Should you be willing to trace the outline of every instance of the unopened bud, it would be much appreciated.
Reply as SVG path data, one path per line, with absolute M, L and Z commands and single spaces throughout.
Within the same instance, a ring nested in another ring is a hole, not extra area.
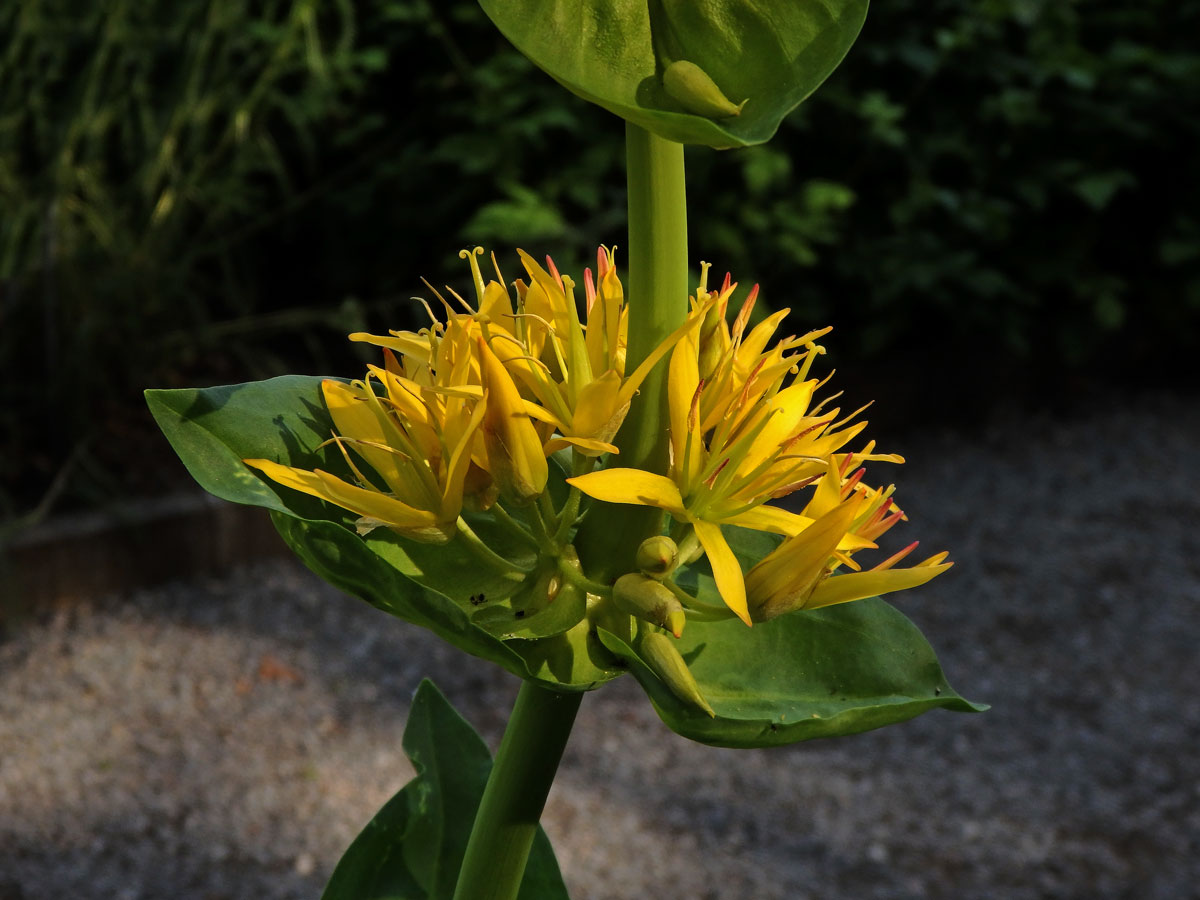
M 707 380 L 712 377 L 725 354 L 727 340 L 725 334 L 718 327 L 722 318 L 722 310 L 714 303 L 708 308 L 701 326 L 699 338 L 698 369 L 701 379 Z
M 616 606 L 625 613 L 669 630 L 677 637 L 681 636 L 685 620 L 685 614 L 679 601 L 667 587 L 655 579 L 639 573 L 630 573 L 619 577 L 613 587 L 613 599 Z
M 670 537 L 663 535 L 648 538 L 639 546 L 636 556 L 636 564 L 642 574 L 655 579 L 660 580 L 673 571 L 676 567 L 678 560 L 678 548 L 676 544 Z
M 700 709 L 711 717 L 715 717 L 715 712 L 702 695 L 697 683 L 671 638 L 660 632 L 654 632 L 642 636 L 639 646 L 640 655 L 647 664 L 679 699 Z
M 711 118 L 726 118 L 740 115 L 746 101 L 736 104 L 729 100 L 706 72 L 694 63 L 686 60 L 678 60 L 668 65 L 663 74 L 663 86 L 667 94 L 679 103 L 689 112 Z
M 480 374 L 487 409 L 481 426 L 491 473 L 502 495 L 516 505 L 525 505 L 545 490 L 548 476 L 548 468 L 541 441 L 525 410 L 518 389 L 502 363 L 482 338 L 478 339 Z

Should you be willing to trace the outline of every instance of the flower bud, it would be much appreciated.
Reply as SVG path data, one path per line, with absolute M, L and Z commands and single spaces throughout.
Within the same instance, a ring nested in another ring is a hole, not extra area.
M 636 556 L 636 564 L 642 574 L 654 579 L 660 580 L 672 572 L 676 567 L 678 560 L 678 548 L 676 544 L 670 537 L 663 535 L 649 537 L 639 546 Z
M 613 587 L 613 601 L 621 611 L 669 630 L 677 637 L 681 635 L 685 620 L 685 615 L 681 604 L 671 591 L 659 581 L 640 573 L 630 573 L 619 577 Z
M 746 101 L 736 104 L 729 100 L 706 72 L 697 65 L 687 60 L 678 60 L 668 65 L 663 74 L 663 87 L 667 94 L 689 112 L 711 118 L 726 118 L 740 115 Z
M 481 337 L 478 341 L 480 373 L 486 406 L 482 429 L 491 473 L 502 495 L 518 506 L 526 504 L 545 490 L 548 476 L 548 468 L 541 441 L 527 414 L 516 386 L 506 369 Z
M 706 381 L 712 377 L 728 348 L 728 340 L 726 334 L 719 326 L 722 322 L 723 312 L 719 305 L 713 303 L 705 313 L 699 335 L 699 348 L 697 360 L 700 378 Z
M 715 712 L 702 695 L 697 683 L 671 638 L 658 631 L 642 636 L 639 646 L 639 654 L 647 664 L 679 699 L 696 707 L 715 718 Z

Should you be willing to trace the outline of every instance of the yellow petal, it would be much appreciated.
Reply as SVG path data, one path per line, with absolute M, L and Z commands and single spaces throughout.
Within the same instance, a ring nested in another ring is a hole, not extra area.
M 400 458 L 383 448 L 395 445 L 368 398 L 368 393 L 361 382 L 354 386 L 333 380 L 324 380 L 322 384 L 322 393 L 338 435 L 352 440 L 355 451 L 380 475 L 391 490 L 399 492 L 405 484 L 405 476 L 399 463 Z M 371 443 L 383 446 L 372 447 Z
M 746 574 L 746 587 L 756 620 L 763 621 L 804 606 L 812 587 L 823 574 L 829 559 L 845 536 L 860 506 L 861 500 L 857 495 L 815 521 L 812 526 L 787 539 Z
M 734 515 L 721 517 L 722 522 L 756 530 L 789 536 L 797 534 L 812 524 L 813 519 L 776 507 L 763 505 Z
M 767 405 L 767 422 L 749 450 L 738 464 L 737 471 L 740 476 L 744 477 L 755 470 L 764 461 L 779 454 L 787 441 L 798 432 L 817 382 L 809 381 L 798 384 L 793 384 L 777 393 Z
M 260 470 L 268 477 L 280 484 L 325 500 L 357 514 L 383 523 L 396 529 L 426 531 L 438 527 L 438 518 L 433 512 L 415 508 L 383 493 L 354 486 L 322 470 L 308 471 L 286 466 L 264 459 L 245 459 L 244 463 Z
M 921 585 L 950 568 L 954 563 L 944 563 L 939 565 L 923 565 L 902 569 L 886 569 L 836 575 L 827 579 L 817 586 L 804 605 L 808 610 L 880 595 Z
M 393 350 L 407 356 L 412 356 L 421 361 L 427 363 L 430 358 L 430 349 L 428 340 L 423 336 L 410 332 L 401 332 L 390 336 L 375 335 L 363 332 L 356 332 L 348 336 L 351 341 L 368 343 Z
M 686 336 L 693 334 L 703 321 L 707 306 L 691 314 L 685 322 L 660 343 L 625 381 L 622 387 L 622 397 L 627 402 L 631 399 L 650 372 L 659 361 Z M 694 359 L 698 350 L 698 336 L 693 339 L 691 352 Z M 698 367 L 696 377 L 697 385 L 699 378 Z
M 619 449 L 615 445 L 594 439 L 573 437 L 554 436 L 547 441 L 543 448 L 547 455 L 569 446 L 574 447 L 586 456 L 595 457 L 605 453 L 618 453 Z
M 746 588 L 741 567 L 717 524 L 699 520 L 694 522 L 695 533 L 704 549 L 714 576 L 718 591 L 726 604 L 748 627 L 751 623 L 746 594 Z
M 615 370 L 609 370 L 585 386 L 580 390 L 569 430 L 570 435 L 597 439 L 606 442 L 612 440 L 623 421 L 629 404 L 621 399 L 621 378 Z
M 486 396 L 486 410 L 483 421 L 483 433 L 492 475 L 502 492 L 518 503 L 527 502 L 544 491 L 548 477 L 548 468 L 541 441 L 525 409 L 524 403 L 511 377 L 481 337 L 478 344 L 481 377 Z
M 673 465 L 683 489 L 690 494 L 693 480 L 698 476 L 702 468 L 703 455 L 702 438 L 689 427 L 689 419 L 696 392 L 699 387 L 699 374 L 697 358 L 697 334 L 691 331 L 676 344 L 671 356 L 668 379 L 668 403 L 670 438 L 673 455 Z
M 654 506 L 665 510 L 681 518 L 685 516 L 682 497 L 676 484 L 667 477 L 639 469 L 627 468 L 608 468 L 572 478 L 566 480 L 587 495 L 604 502 Z
M 460 433 L 456 434 L 450 429 L 446 435 L 452 447 L 445 477 L 442 510 L 442 520 L 456 520 L 461 512 L 465 479 L 471 460 L 471 445 L 486 412 L 485 404 L 481 399 L 475 406 Z

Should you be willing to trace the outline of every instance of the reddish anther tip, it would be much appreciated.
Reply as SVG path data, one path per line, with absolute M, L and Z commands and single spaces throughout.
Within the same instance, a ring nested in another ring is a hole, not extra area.
M 875 571 L 884 570 L 890 568 L 910 554 L 919 545 L 919 541 L 914 541 L 909 545 L 874 567 L 871 571 Z
M 586 311 L 589 316 L 596 298 L 596 292 L 591 269 L 586 267 L 584 270 L 584 282 L 586 302 Z
M 842 496 L 845 497 L 849 496 L 862 479 L 865 474 L 865 468 L 858 468 L 842 487 Z

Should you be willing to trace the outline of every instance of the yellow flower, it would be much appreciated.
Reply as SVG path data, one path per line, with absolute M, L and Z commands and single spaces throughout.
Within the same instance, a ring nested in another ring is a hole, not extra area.
M 790 536 L 812 524 L 813 519 L 764 504 L 819 479 L 827 458 L 859 433 L 865 422 L 841 430 L 837 410 L 825 413 L 810 404 L 818 381 L 806 379 L 809 361 L 818 351 L 812 341 L 824 331 L 785 340 L 768 351 L 763 349 L 779 321 L 774 316 L 744 339 L 745 308 L 729 334 L 722 324 L 688 332 L 675 345 L 670 362 L 668 393 L 671 463 L 670 476 L 626 468 L 610 468 L 569 480 L 584 493 L 601 501 L 657 506 L 691 527 L 708 558 L 719 590 L 728 607 L 749 625 L 751 618 L 741 569 L 719 526 L 725 523 Z M 689 319 L 700 322 L 726 303 L 733 288 L 727 279 L 722 291 L 706 295 L 703 280 Z M 709 362 L 714 381 L 712 402 L 704 406 L 709 388 L 699 374 L 705 342 L 716 340 L 721 350 Z M 798 375 L 790 386 L 780 387 L 786 373 L 794 368 Z M 865 543 L 849 535 L 848 546 Z M 801 345 L 806 348 L 804 354 L 788 354 Z M 875 459 L 899 460 L 887 455 L 870 455 Z
M 517 250 L 531 282 L 514 281 L 517 299 L 515 311 L 508 291 L 498 280 L 484 281 L 477 259 L 484 251 L 479 247 L 459 254 L 470 263 L 476 296 L 475 308 L 453 291 L 448 292 L 467 312 L 459 313 L 435 290 L 446 311 L 445 325 L 435 319 L 430 328 L 417 333 L 392 331 L 388 336 L 352 333 L 351 340 L 369 342 L 403 354 L 405 371 L 416 379 L 479 396 L 482 389 L 477 367 L 465 378 L 448 383 L 438 372 L 446 367 L 445 350 L 457 346 L 451 336 L 456 332 L 468 335 L 470 343 L 479 334 L 508 371 L 526 403 L 526 413 L 545 427 L 547 455 L 567 445 L 590 457 L 618 450 L 611 442 L 626 416 L 630 401 L 655 364 L 667 354 L 677 339 L 701 323 L 690 321 L 660 345 L 629 377 L 625 374 L 627 314 L 613 251 L 602 247 L 598 252 L 598 286 L 585 269 L 586 327 L 580 320 L 572 281 L 547 258 L 548 271 L 522 250 Z
M 866 572 L 851 559 L 856 547 L 848 546 L 847 535 L 871 542 L 905 517 L 891 499 L 893 488 L 875 489 L 861 485 L 862 468 L 846 479 L 843 474 L 853 465 L 851 456 L 840 461 L 833 457 L 804 513 L 814 519 L 811 525 L 786 540 L 746 574 L 745 581 L 752 618 L 760 622 L 797 609 L 814 609 L 919 586 L 952 567 L 943 551 L 910 568 L 893 568 L 919 545 L 916 541 Z M 831 577 L 843 565 L 856 571 Z
M 247 459 L 243 461 L 278 483 L 326 500 L 360 515 L 357 525 L 361 534 L 383 525 L 416 540 L 441 543 L 452 538 L 463 503 L 464 484 L 471 459 L 471 444 L 483 420 L 484 405 L 452 396 L 432 408 L 413 383 L 387 370 L 373 370 L 373 377 L 347 384 L 329 379 L 322 384 L 322 392 L 336 430 L 334 440 L 358 482 L 353 484 L 322 470 L 309 471 L 262 459 Z M 387 488 L 381 489 L 357 467 L 348 447 L 374 472 Z M 385 387 L 383 396 L 376 393 L 375 378 Z

